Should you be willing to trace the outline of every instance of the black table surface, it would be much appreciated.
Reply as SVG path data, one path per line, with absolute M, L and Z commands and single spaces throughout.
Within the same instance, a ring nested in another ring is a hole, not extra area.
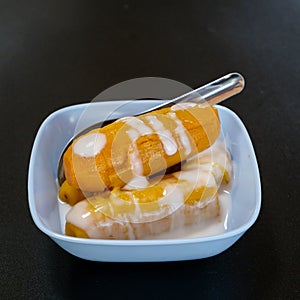
M 1 117 L 1 194 L 0 299 L 65 299 L 83 297 L 135 298 L 146 299 L 155 297 L 165 299 L 193 298 L 214 299 L 295 299 L 300 297 L 299 276 L 299 184 L 300 52 L 300 4 L 298 0 L 208 1 L 173 1 L 149 2 L 123 1 L 0 1 L 0 85 Z M 48 115 L 59 108 L 89 101 L 106 88 L 128 79 L 150 76 L 168 78 L 196 87 L 231 71 L 239 71 L 246 78 L 246 88 L 243 93 L 227 101 L 223 104 L 236 112 L 247 127 L 256 151 L 262 182 L 262 208 L 256 223 L 235 245 L 217 256 L 200 260 L 159 263 L 109 263 L 84 261 L 65 252 L 35 226 L 29 212 L 27 189 L 28 164 L 32 145 L 39 126 Z

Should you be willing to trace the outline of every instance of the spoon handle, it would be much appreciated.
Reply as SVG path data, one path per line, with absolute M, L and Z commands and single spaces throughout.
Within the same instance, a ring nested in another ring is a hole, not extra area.
M 230 97 L 239 93 L 244 89 L 245 83 L 243 76 L 238 73 L 230 73 L 197 89 L 192 92 L 174 99 L 174 101 L 179 102 L 184 98 L 189 98 L 183 101 L 189 101 L 190 98 L 196 97 L 200 97 L 200 101 L 209 103 L 211 106 L 229 98 Z
M 167 100 L 162 103 L 155 106 L 147 110 L 144 110 L 136 116 L 153 111 L 159 109 L 171 106 L 178 103 L 188 102 L 201 103 L 208 103 L 209 105 L 213 105 L 221 102 L 241 92 L 245 85 L 245 81 L 242 75 L 238 73 L 230 73 L 209 83 L 194 90 L 190 91 L 171 100 Z M 79 136 L 89 131 L 98 127 L 102 127 L 107 125 L 117 120 L 118 119 L 109 119 L 97 123 L 80 132 L 77 136 Z
M 142 112 L 144 113 L 161 108 L 168 107 L 175 104 L 183 102 L 208 103 L 209 105 L 213 105 L 221 102 L 241 92 L 245 85 L 245 81 L 242 75 L 238 73 L 230 73 L 207 84 L 178 97 L 164 103 L 158 105 L 148 110 Z

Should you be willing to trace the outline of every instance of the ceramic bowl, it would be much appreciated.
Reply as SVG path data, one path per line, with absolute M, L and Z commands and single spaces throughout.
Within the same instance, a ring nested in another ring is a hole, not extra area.
M 141 100 L 133 102 L 121 101 L 111 101 L 76 105 L 61 109 L 51 114 L 41 125 L 35 139 L 30 159 L 28 179 L 28 190 L 30 211 L 35 224 L 43 232 L 69 253 L 84 259 L 96 261 L 130 262 L 149 261 L 170 261 L 200 259 L 216 255 L 224 251 L 234 244 L 254 223 L 258 216 L 261 204 L 261 189 L 259 171 L 253 146 L 243 123 L 235 113 L 222 106 L 217 106 L 221 121 L 223 133 L 229 145 L 233 160 L 236 167 L 232 189 L 232 208 L 228 220 L 227 229 L 224 233 L 212 236 L 195 238 L 183 238 L 163 240 L 114 240 L 86 239 L 67 236 L 62 233 L 59 215 L 57 198 L 58 188 L 56 177 L 59 157 L 63 149 L 76 130 L 86 127 L 109 116 L 115 118 L 121 117 L 125 115 L 133 115 L 160 103 L 160 101 L 152 100 Z

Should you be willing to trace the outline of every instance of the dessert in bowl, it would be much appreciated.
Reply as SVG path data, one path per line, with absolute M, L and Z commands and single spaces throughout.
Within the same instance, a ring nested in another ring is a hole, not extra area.
M 86 181 L 79 168 L 65 164 L 68 183 L 72 188 L 80 188 L 83 192 L 83 198 L 66 205 L 57 200 L 58 188 L 56 180 L 57 165 L 60 153 L 74 132 L 82 113 L 92 106 L 82 126 L 87 126 L 98 121 L 108 112 L 114 111 L 119 105 L 128 105 L 129 114 L 135 115 L 147 106 L 154 106 L 159 101 L 137 101 L 133 106 L 127 102 L 113 101 L 72 106 L 55 112 L 44 121 L 37 135 L 33 148 L 29 171 L 29 203 L 33 219 L 38 227 L 66 250 L 73 254 L 86 259 L 106 261 L 159 261 L 203 258 L 217 254 L 228 248 L 253 224 L 258 215 L 260 204 L 260 184 L 257 163 L 250 139 L 242 123 L 234 113 L 224 107 L 216 106 L 220 121 L 220 127 L 207 134 L 210 138 L 205 149 L 198 154 L 197 141 L 193 141 L 189 156 L 187 147 L 180 134 L 174 137 L 176 148 L 171 136 L 165 141 L 158 137 L 156 141 L 165 156 L 162 164 L 165 168 L 185 160 L 180 170 L 166 174 L 159 174 L 160 170 L 155 169 L 157 162 L 147 169 L 142 162 L 144 173 L 140 173 L 142 166 L 138 163 L 130 140 L 132 155 L 128 155 L 136 169 L 130 167 L 131 173 L 122 163 L 122 172 L 117 172 L 117 176 L 111 176 L 114 180 L 104 184 L 101 177 L 95 175 L 96 180 Z M 220 188 L 226 185 L 226 181 L 230 181 L 231 206 L 228 211 L 228 199 Z M 123 120 L 122 127 L 129 137 L 128 132 L 134 121 Z M 154 132 L 153 116 L 143 123 Z M 74 159 L 78 150 L 85 159 L 87 154 L 80 151 L 77 142 L 77 150 L 65 161 Z M 217 219 L 222 226 L 217 227 L 206 222 Z M 218 153 L 222 153 L 223 164 L 217 165 Z M 175 119 L 172 124 L 174 133 L 179 126 Z M 213 154 L 214 165 L 206 159 Z M 104 142 L 100 140 L 97 144 L 102 150 Z M 205 225 L 215 230 L 209 231 L 203 229 Z M 69 174 L 78 169 L 79 175 Z M 79 154 L 77 165 L 82 165 Z M 117 143 L 119 151 L 123 143 Z M 231 170 L 231 159 L 235 171 Z M 139 181 L 132 174 L 140 176 Z M 219 130 L 224 138 L 220 139 Z M 168 165 L 170 155 L 172 163 Z M 181 230 L 184 226 L 190 230 Z M 191 150 L 197 148 L 196 154 Z M 137 135 L 131 131 L 131 136 Z M 90 183 L 95 183 L 96 189 Z M 163 133 L 168 137 L 168 132 Z

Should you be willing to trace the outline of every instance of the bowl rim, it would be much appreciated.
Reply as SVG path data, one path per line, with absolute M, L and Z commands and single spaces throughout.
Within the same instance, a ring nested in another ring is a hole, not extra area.
M 255 209 L 249 220 L 241 226 L 235 229 L 216 235 L 204 237 L 170 239 L 126 240 L 115 240 L 95 239 L 81 238 L 68 236 L 61 233 L 57 233 L 47 228 L 41 221 L 38 215 L 34 199 L 33 182 L 34 173 L 35 155 L 36 154 L 38 145 L 42 138 L 42 133 L 44 129 L 53 118 L 57 115 L 73 109 L 83 109 L 92 103 L 83 103 L 68 106 L 57 110 L 53 112 L 47 117 L 44 120 L 40 126 L 34 140 L 29 162 L 27 187 L 28 191 L 28 203 L 31 216 L 36 226 L 44 233 L 54 240 L 78 244 L 106 246 L 139 246 L 156 245 L 158 246 L 184 244 L 195 244 L 228 239 L 245 233 L 254 223 L 257 219 L 261 208 L 261 182 L 258 164 L 253 145 L 248 132 L 245 126 L 237 114 L 227 107 L 215 105 L 216 108 L 223 110 L 239 122 L 242 130 L 250 146 L 251 156 L 254 157 L 254 177 L 256 181 L 255 185 L 256 189 L 255 193 L 256 195 Z M 94 103 L 92 104 L 101 105 L 107 103 L 117 102 L 121 103 L 130 102 L 130 100 L 120 100 L 114 101 L 113 100 Z M 154 103 L 162 102 L 155 100 L 138 100 L 141 101 L 151 101 Z

